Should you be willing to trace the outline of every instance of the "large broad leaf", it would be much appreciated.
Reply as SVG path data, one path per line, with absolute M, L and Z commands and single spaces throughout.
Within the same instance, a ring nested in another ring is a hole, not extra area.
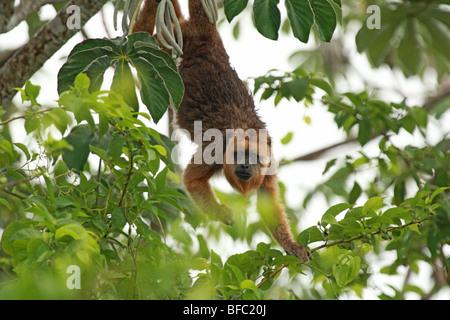
M 356 43 L 358 51 L 362 52 L 366 51 L 369 59 L 374 66 L 379 67 L 384 60 L 395 37 L 396 32 L 401 20 L 390 14 L 386 13 L 381 18 L 383 22 L 383 27 L 380 29 L 369 29 L 365 26 L 359 30 L 356 36 Z
M 292 29 L 294 36 L 304 43 L 308 43 L 309 36 L 314 20 L 313 14 L 310 6 L 308 1 L 285 0 L 285 4 L 288 16 Z
M 75 169 L 79 172 L 83 170 L 85 164 L 86 164 L 90 151 L 89 145 L 90 145 L 94 137 L 92 130 L 85 125 L 75 127 L 65 139 L 72 147 L 72 150 L 66 150 L 63 155 L 63 159 L 69 169 Z
M 171 104 L 176 109 L 180 104 L 183 96 L 184 88 L 181 78 L 176 71 L 176 67 L 172 60 L 166 54 L 161 51 L 156 50 L 150 47 L 141 47 L 137 55 L 131 57 L 131 62 L 137 71 L 138 79 L 141 85 L 141 97 L 143 102 L 149 111 L 155 123 L 159 121 Z
M 120 37 L 113 39 L 91 39 L 79 44 L 73 49 L 58 75 L 58 90 L 60 94 L 72 87 L 78 74 L 86 73 L 90 80 L 90 92 L 99 90 L 103 81 L 103 76 L 108 67 L 116 67 L 112 83 L 111 90 L 123 96 L 125 102 L 136 111 L 138 111 L 138 100 L 136 95 L 134 78 L 129 65 L 130 61 L 137 70 L 138 78 L 141 83 L 141 97 L 155 123 L 157 123 L 171 104 L 176 110 L 181 103 L 184 92 L 184 87 L 175 63 L 166 53 L 160 50 L 155 39 L 145 32 L 139 32 L 126 37 Z
M 116 66 L 116 69 L 114 74 L 113 81 L 111 86 L 111 90 L 118 93 L 122 95 L 126 103 L 137 113 L 139 109 L 139 104 L 136 93 L 135 88 L 134 78 L 129 65 L 125 59 L 120 59 Z
M 280 12 L 277 6 L 280 0 L 255 0 L 253 8 L 254 18 L 256 27 L 259 32 L 264 36 L 272 40 L 278 40 L 278 32 L 281 23 Z
M 431 45 L 433 48 L 435 50 L 448 60 L 450 60 L 449 56 L 450 48 L 450 40 L 449 27 L 437 20 L 431 17 L 421 17 L 421 21 L 427 30 L 431 38 Z
M 334 31 L 336 27 L 336 15 L 333 8 L 327 1 L 323 0 L 309 0 L 312 10 L 314 14 L 314 20 L 318 28 L 320 40 L 328 42 L 331 40 Z
M 106 70 L 111 64 L 114 54 L 114 52 L 118 50 L 117 44 L 108 39 L 89 39 L 75 46 L 69 55 L 68 60 L 61 68 L 58 74 L 58 92 L 59 94 L 70 89 L 70 87 L 74 84 L 76 76 L 81 73 L 87 73 L 91 80 L 91 90 L 94 91 L 100 87 L 103 75 Z
M 420 68 L 423 63 L 423 58 L 422 51 L 417 28 L 417 23 L 416 19 L 412 18 L 408 18 L 406 23 L 403 37 L 400 42 L 398 49 L 398 56 L 404 67 L 405 73 L 412 74 L 417 74 Z
M 295 37 L 304 43 L 308 42 L 309 36 L 313 23 L 315 23 L 318 29 L 320 40 L 328 42 L 331 40 L 333 34 L 336 27 L 336 13 L 330 3 L 324 0 L 307 0 L 303 1 L 291 0 L 286 0 L 285 4 L 289 20 Z M 338 1 L 335 6 L 341 7 Z
M 137 69 L 138 79 L 141 85 L 141 96 L 142 100 L 148 109 L 156 124 L 161 119 L 170 104 L 170 95 L 167 90 L 167 88 L 164 84 L 162 78 L 150 61 L 142 57 L 133 58 L 133 66 Z
M 241 13 L 246 7 L 248 3 L 248 0 L 225 0 L 224 3 L 224 8 L 227 19 L 230 23 L 232 21 L 234 17 Z

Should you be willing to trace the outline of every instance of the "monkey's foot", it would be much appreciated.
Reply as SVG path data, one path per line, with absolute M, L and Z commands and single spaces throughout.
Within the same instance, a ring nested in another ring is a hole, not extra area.
M 220 205 L 217 209 L 217 211 L 215 215 L 217 219 L 218 220 L 228 225 L 232 226 L 234 223 L 234 214 L 233 212 L 228 206 L 224 205 Z
M 309 261 L 309 257 L 307 252 L 305 248 L 300 244 L 296 242 L 292 242 L 284 247 L 285 251 L 286 249 L 287 254 L 292 255 L 298 258 L 304 262 L 308 262 Z

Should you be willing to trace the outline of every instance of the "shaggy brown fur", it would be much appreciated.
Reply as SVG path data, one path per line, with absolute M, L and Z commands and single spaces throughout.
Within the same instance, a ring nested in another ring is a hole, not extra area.
M 184 44 L 182 60 L 179 66 L 179 73 L 182 78 L 185 88 L 183 100 L 177 113 L 177 124 L 180 128 L 188 130 L 192 138 L 194 134 L 194 121 L 201 121 L 203 133 L 209 129 L 217 129 L 222 132 L 225 149 L 227 144 L 226 129 L 265 129 L 265 125 L 256 112 L 253 100 L 246 87 L 231 66 L 220 36 L 215 25 L 210 23 L 204 11 L 200 0 L 189 0 L 189 20 L 183 19 L 177 0 L 172 1 L 181 24 Z M 223 170 L 227 179 L 233 187 L 245 195 L 252 190 L 258 189 L 258 199 L 268 195 L 271 212 L 270 216 L 262 213 L 262 217 L 275 239 L 289 254 L 294 255 L 304 261 L 309 260 L 304 248 L 298 243 L 293 238 L 286 215 L 278 197 L 278 187 L 276 175 L 260 175 L 262 165 L 252 165 L 251 177 L 247 179 L 238 178 L 236 174 L 237 164 L 194 164 L 192 160 L 185 170 L 183 180 L 187 190 L 193 200 L 200 209 L 215 219 L 220 220 L 227 224 L 233 224 L 233 215 L 231 210 L 227 207 L 218 203 L 209 182 L 210 177 Z M 133 31 L 145 31 L 153 33 L 155 22 L 155 15 L 158 4 L 156 0 L 147 0 Z M 252 146 L 247 139 L 245 145 L 247 151 L 252 148 L 258 152 L 258 147 Z M 270 153 L 270 137 L 266 142 Z M 268 208 L 266 200 L 263 205 Z M 201 151 L 207 143 L 203 143 Z

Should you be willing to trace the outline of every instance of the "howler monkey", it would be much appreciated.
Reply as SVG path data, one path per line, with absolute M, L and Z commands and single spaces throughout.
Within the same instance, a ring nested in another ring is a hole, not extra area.
M 231 209 L 218 203 L 209 182 L 210 178 L 221 171 L 232 186 L 244 195 L 253 190 L 258 191 L 258 204 L 262 218 L 275 239 L 288 253 L 304 261 L 309 260 L 306 250 L 294 240 L 284 209 L 280 203 L 277 176 L 266 170 L 274 164 L 270 148 L 271 144 L 270 138 L 266 133 L 265 123 L 259 118 L 251 95 L 232 67 L 215 24 L 209 21 L 200 0 L 189 0 L 189 20 L 183 19 L 177 0 L 172 0 L 182 30 L 184 46 L 179 67 L 179 72 L 185 87 L 184 97 L 176 115 L 177 125 L 194 136 L 195 127 L 194 122 L 201 121 L 201 134 L 211 129 L 220 131 L 223 139 L 215 139 L 224 148 L 222 161 L 208 162 L 203 159 L 198 163 L 195 159 L 195 155 L 184 171 L 183 181 L 190 196 L 197 206 L 212 218 L 228 224 L 233 224 L 233 215 Z M 158 0 L 147 0 L 132 32 L 145 31 L 152 33 L 155 25 L 155 17 L 158 4 Z M 204 151 L 209 143 L 203 141 L 199 152 Z M 220 158 L 222 155 L 214 154 L 214 159 Z

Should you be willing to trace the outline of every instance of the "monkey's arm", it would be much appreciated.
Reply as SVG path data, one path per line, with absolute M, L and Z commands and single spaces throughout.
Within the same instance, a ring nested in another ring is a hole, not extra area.
M 266 175 L 264 180 L 258 191 L 258 210 L 260 213 L 263 220 L 272 234 L 274 238 L 284 249 L 288 254 L 293 255 L 305 262 L 309 260 L 307 252 L 302 245 L 295 241 L 290 229 L 289 222 L 284 209 L 279 200 L 279 193 L 277 179 L 276 175 Z
M 231 225 L 234 223 L 232 211 L 227 206 L 219 204 L 216 199 L 213 191 L 209 183 L 209 179 L 218 171 L 220 170 L 220 167 L 201 164 L 195 164 L 191 163 L 185 168 L 183 179 L 184 184 L 191 198 L 200 210 L 212 218 L 223 222 L 226 224 Z

